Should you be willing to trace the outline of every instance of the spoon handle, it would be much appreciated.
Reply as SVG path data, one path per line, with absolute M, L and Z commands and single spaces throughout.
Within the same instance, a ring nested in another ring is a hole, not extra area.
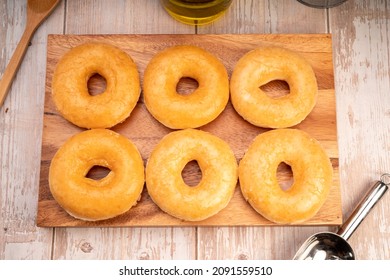
M 344 223 L 340 228 L 337 233 L 346 240 L 351 236 L 370 211 L 386 192 L 390 183 L 390 174 L 383 174 L 380 180 L 375 183 L 367 193 L 355 209 L 351 215 Z
M 31 28 L 27 26 L 10 60 L 8 65 L 5 70 L 1 79 L 0 80 L 0 109 L 2 105 L 14 78 L 24 56 L 31 38 L 34 33 L 35 29 Z

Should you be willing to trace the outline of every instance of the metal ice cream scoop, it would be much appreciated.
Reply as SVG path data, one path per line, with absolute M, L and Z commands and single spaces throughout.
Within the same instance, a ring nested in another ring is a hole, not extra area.
M 329 232 L 321 232 L 313 235 L 306 240 L 295 255 L 293 259 L 296 260 L 354 260 L 355 256 L 354 251 L 347 241 L 377 202 L 380 200 L 387 190 L 390 183 L 390 174 L 383 174 L 379 180 L 371 188 L 350 216 L 337 232 L 337 234 Z

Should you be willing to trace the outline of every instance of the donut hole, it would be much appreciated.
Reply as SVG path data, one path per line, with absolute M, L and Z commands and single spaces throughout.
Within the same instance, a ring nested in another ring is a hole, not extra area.
M 289 190 L 292 186 L 294 182 L 293 173 L 291 167 L 291 166 L 284 162 L 282 162 L 278 165 L 277 172 L 277 178 L 280 188 L 284 191 L 285 191 Z
M 260 89 L 264 92 L 270 97 L 275 99 L 280 98 L 289 94 L 290 93 L 290 89 L 289 85 L 286 81 L 282 80 L 274 80 L 260 86 Z
M 100 180 L 106 177 L 111 171 L 109 168 L 103 166 L 97 165 L 93 165 L 87 173 L 85 177 L 91 179 L 96 180 Z
M 194 79 L 190 77 L 182 77 L 177 84 L 176 88 L 176 92 L 181 95 L 188 95 L 192 93 L 199 87 L 199 83 Z
M 99 74 L 97 73 L 95 73 L 88 79 L 87 84 L 88 92 L 91 96 L 95 96 L 101 94 L 105 91 L 107 86 L 107 82 L 105 78 Z
M 194 187 L 198 185 L 201 182 L 202 178 L 202 172 L 198 163 L 196 160 L 192 160 L 186 164 L 181 173 L 184 183 L 190 187 Z

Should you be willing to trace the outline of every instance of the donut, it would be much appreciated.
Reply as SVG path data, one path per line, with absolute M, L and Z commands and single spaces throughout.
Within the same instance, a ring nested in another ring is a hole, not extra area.
M 148 110 L 154 118 L 164 125 L 170 128 L 175 129 L 196 128 L 204 125 L 214 120 L 225 108 L 229 99 L 229 83 L 227 71 L 223 64 L 214 56 L 208 52 L 196 46 L 181 46 L 179 45 L 165 49 L 153 57 L 146 67 L 144 74 L 143 91 L 145 104 Z M 177 92 L 176 88 L 181 78 L 193 78 L 198 82 L 198 86 L 192 93 L 184 95 Z
M 330 160 L 318 141 L 309 136 L 306 132 L 292 128 L 271 130 L 257 136 L 249 147 L 239 164 L 239 178 L 240 186 L 243 196 L 255 210 L 265 218 L 277 224 L 294 224 L 301 223 L 313 217 L 325 202 L 332 184 L 333 169 Z M 289 189 L 283 190 L 278 183 L 277 174 L 277 168 L 282 161 L 291 167 L 294 182 Z
M 316 78 L 313 70 L 310 64 L 301 56 L 296 53 L 283 48 L 271 47 L 264 47 L 250 51 L 240 58 L 233 70 L 230 83 L 231 101 L 234 108 L 245 120 L 256 126 L 268 128 L 287 128 L 298 124 L 304 120 L 312 110 L 316 103 L 318 90 Z M 274 80 L 282 80 L 288 83 L 290 90 L 289 94 L 275 98 L 269 96 L 260 87 Z
M 146 186 L 151 199 L 165 212 L 176 218 L 187 221 L 199 221 L 204 220 L 216 214 L 227 206 L 234 192 L 238 180 L 237 165 L 236 159 L 228 144 L 221 139 L 207 132 L 194 129 L 186 129 L 172 132 L 166 135 L 158 144 L 152 152 L 148 160 L 146 168 Z M 186 164 L 193 160 L 197 161 L 202 173 L 202 177 L 198 185 L 191 187 L 185 183 L 181 174 Z
M 90 129 L 74 135 L 61 146 L 52 159 L 49 170 L 49 187 L 54 198 L 67 213 L 78 219 L 92 221 L 108 219 L 124 213 L 137 203 L 144 185 L 144 168 L 142 159 L 135 145 L 125 137 L 113 131 L 106 129 Z M 88 171 L 95 166 L 107 167 L 110 171 L 107 176 L 99 180 L 95 180 L 87 177 Z
M 121 50 L 116 47 L 107 44 L 99 43 L 87 43 L 74 47 L 61 58 L 56 66 L 53 76 L 52 83 L 52 98 L 57 109 L 62 116 L 73 124 L 83 128 L 109 128 L 125 120 L 130 114 L 136 105 L 140 95 L 140 83 L 137 68 L 131 57 Z M 96 74 L 101 75 L 106 81 L 106 88 L 103 93 L 93 96 L 89 94 L 87 83 L 90 78 Z

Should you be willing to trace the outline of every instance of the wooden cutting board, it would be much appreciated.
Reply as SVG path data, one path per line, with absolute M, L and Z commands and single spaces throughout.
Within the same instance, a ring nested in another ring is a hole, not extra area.
M 83 130 L 67 121 L 57 112 L 51 97 L 51 81 L 56 64 L 62 56 L 73 47 L 86 42 L 103 42 L 117 46 L 130 55 L 138 67 L 142 83 L 144 69 L 152 57 L 160 51 L 170 46 L 185 44 L 194 45 L 204 48 L 219 58 L 226 67 L 230 77 L 232 71 L 239 58 L 247 52 L 261 46 L 273 46 L 284 47 L 303 55 L 312 65 L 318 81 L 319 91 L 318 101 L 314 109 L 304 121 L 295 127 L 304 130 L 321 142 L 332 161 L 334 172 L 333 186 L 326 202 L 315 217 L 303 224 L 308 225 L 340 225 L 342 218 L 339 179 L 336 116 L 331 36 L 327 34 L 283 35 L 250 35 L 49 35 L 47 50 L 47 68 L 41 164 L 38 205 L 37 225 L 44 227 L 145 226 L 208 226 L 275 225 L 255 212 L 243 198 L 238 184 L 233 198 L 227 207 L 215 216 L 200 222 L 184 222 L 163 212 L 152 202 L 145 188 L 137 205 L 124 214 L 109 220 L 98 222 L 88 222 L 75 219 L 68 215 L 56 202 L 51 195 L 48 183 L 48 173 L 51 160 L 55 153 L 64 142 L 73 135 Z M 111 129 L 129 138 L 139 149 L 145 163 L 155 146 L 163 136 L 172 131 L 162 125 L 149 114 L 143 102 L 143 94 L 129 119 Z M 210 132 L 226 141 L 232 147 L 238 162 L 242 157 L 255 136 L 267 130 L 249 124 L 240 117 L 229 102 L 223 113 L 214 121 L 199 129 Z M 200 179 L 201 173 L 195 164 L 189 164 L 183 172 L 183 180 L 190 183 Z M 284 82 L 275 81 L 265 86 L 270 95 L 289 89 Z M 277 174 L 281 183 L 291 178 L 291 171 L 284 165 Z M 90 79 L 90 91 L 102 89 L 102 78 Z M 179 84 L 180 91 L 187 91 L 194 87 L 193 82 L 187 79 Z M 91 171 L 90 177 L 95 178 L 103 176 L 105 171 L 97 168 Z

